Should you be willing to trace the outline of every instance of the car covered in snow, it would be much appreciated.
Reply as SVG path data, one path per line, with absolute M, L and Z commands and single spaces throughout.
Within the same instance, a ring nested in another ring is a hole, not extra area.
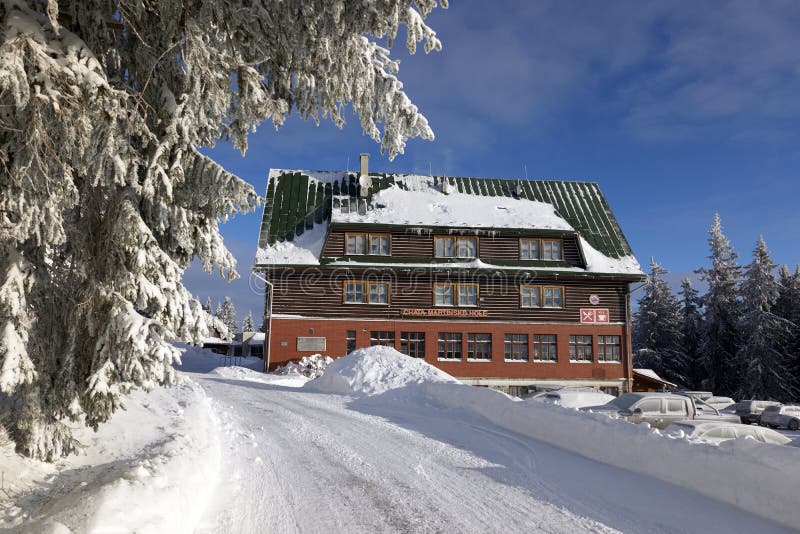
M 734 414 L 728 414 L 722 413 L 710 406 L 705 406 L 703 410 L 698 410 L 697 404 L 703 402 L 690 396 L 672 393 L 640 392 L 625 393 L 604 405 L 581 408 L 615 417 L 623 419 L 633 423 L 647 423 L 656 428 L 662 429 L 674 422 L 685 420 L 713 420 L 739 423 L 740 419 Z
M 711 396 L 709 397 L 700 399 L 704 404 L 712 407 L 718 410 L 723 410 L 728 408 L 736 404 L 735 400 L 729 397 L 719 396 Z
M 566 408 L 579 408 L 607 403 L 615 399 L 614 396 L 604 393 L 596 389 L 587 387 L 567 387 L 556 390 L 550 391 L 534 396 L 529 400 L 559 405 Z
M 791 439 L 773 430 L 748 425 L 729 422 L 697 420 L 687 420 L 672 423 L 666 427 L 665 434 L 674 437 L 683 437 L 716 443 L 738 438 L 750 437 L 762 443 L 785 445 L 791 443 Z
M 761 415 L 766 408 L 772 406 L 781 406 L 782 403 L 775 401 L 751 400 L 741 400 L 735 404 L 735 406 L 728 408 L 733 410 L 741 419 L 743 423 L 747 424 L 758 423 Z
M 759 421 L 759 425 L 774 428 L 786 428 L 793 431 L 800 429 L 800 406 L 792 405 L 784 405 L 780 406 L 770 406 L 765 409 L 761 415 Z

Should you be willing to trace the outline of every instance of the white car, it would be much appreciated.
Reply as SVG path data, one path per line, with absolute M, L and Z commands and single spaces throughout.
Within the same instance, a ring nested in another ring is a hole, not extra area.
M 736 403 L 733 399 L 729 397 L 716 396 L 712 396 L 707 398 L 701 399 L 704 402 L 709 405 L 718 410 L 722 410 L 728 408 L 732 406 Z
M 592 388 L 584 387 L 567 387 L 534 396 L 529 400 L 559 405 L 566 408 L 579 408 L 601 404 L 605 404 L 617 398 Z
M 789 405 L 783 406 L 771 406 L 764 409 L 759 420 L 759 425 L 774 428 L 786 428 L 792 431 L 797 431 L 800 427 L 800 406 Z
M 725 422 L 694 420 L 687 420 L 673 423 L 666 427 L 665 433 L 673 437 L 686 437 L 718 444 L 725 441 L 749 436 L 760 442 L 781 445 L 789 444 L 792 440 L 785 436 L 772 430 L 749 425 Z

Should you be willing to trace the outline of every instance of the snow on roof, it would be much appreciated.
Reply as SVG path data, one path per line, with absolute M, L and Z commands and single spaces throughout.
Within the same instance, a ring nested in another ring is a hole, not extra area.
M 481 230 L 508 229 L 558 231 L 578 234 L 587 265 L 585 269 L 556 264 L 545 267 L 518 266 L 511 269 L 519 270 L 636 275 L 643 273 L 597 184 L 589 182 L 541 181 L 427 176 L 395 174 L 370 174 L 369 195 L 361 196 L 355 173 L 272 169 L 269 174 L 267 195 L 256 257 L 256 265 L 319 265 L 329 224 L 389 224 L 423 228 L 437 227 Z M 448 268 L 510 268 L 491 265 L 476 260 L 476 262 L 447 263 Z M 371 266 L 367 257 L 358 266 Z M 337 261 L 331 266 L 340 266 L 343 262 Z M 418 267 L 433 267 L 432 263 Z M 391 266 L 383 261 L 380 266 Z
M 676 385 L 660 377 L 656 372 L 651 369 L 638 368 L 634 368 L 633 372 L 644 376 L 663 383 L 675 386 Z
M 515 228 L 550 229 L 570 231 L 574 230 L 570 224 L 556 213 L 553 204 L 510 197 L 479 196 L 456 191 L 448 194 L 427 186 L 416 189 L 403 189 L 395 184 L 372 196 L 373 209 L 364 214 L 334 210 L 332 214 L 332 222 L 361 223 L 386 223 L 415 226 L 430 226 L 480 228 Z M 420 182 L 422 176 L 404 177 L 407 185 L 410 178 Z

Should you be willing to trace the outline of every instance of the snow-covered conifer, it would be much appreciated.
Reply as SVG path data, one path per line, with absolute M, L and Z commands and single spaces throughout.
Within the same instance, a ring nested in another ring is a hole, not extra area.
M 709 232 L 709 238 L 711 267 L 697 270 L 702 279 L 708 283 L 708 292 L 703 296 L 704 310 L 704 318 L 700 349 L 701 358 L 707 375 L 703 387 L 708 388 L 718 395 L 734 395 L 738 388 L 740 379 L 738 372 L 736 356 L 739 344 L 740 304 L 738 297 L 738 285 L 740 277 L 740 268 L 736 261 L 738 257 L 723 232 L 719 215 L 715 213 L 714 222 Z
M 229 336 L 233 336 L 237 331 L 236 314 L 235 307 L 230 297 L 226 296 L 223 302 L 218 305 L 216 316 L 224 325 L 226 327 Z
M 795 325 L 786 319 L 774 314 L 773 309 L 779 296 L 779 286 L 773 274 L 775 266 L 769 254 L 765 241 L 761 236 L 753 253 L 753 261 L 746 269 L 741 287 L 742 301 L 741 337 L 742 341 L 738 356 L 742 379 L 738 393 L 739 398 L 772 399 L 786 402 L 794 398 L 798 391 L 797 377 L 791 374 L 791 343 L 793 339 Z
M 259 200 L 252 187 L 198 151 L 227 139 L 244 152 L 248 133 L 266 119 L 279 127 L 291 111 L 315 121 L 328 117 L 339 126 L 349 102 L 365 130 L 391 158 L 402 151 L 409 137 L 433 138 L 426 119 L 408 99 L 396 75 L 399 65 L 379 42 L 391 46 L 400 26 L 405 26 L 406 45 L 413 53 L 417 42 L 425 41 L 425 52 L 440 48 L 439 40 L 424 19 L 442 0 L 364 2 L 287 0 L 282 2 L 142 0 L 0 0 L 0 274 L 0 385 L 4 416 L 2 422 L 21 453 L 49 460 L 75 449 L 67 423 L 81 420 L 95 428 L 121 406 L 121 396 L 132 389 L 173 383 L 173 363 L 181 353 L 170 341 L 200 342 L 208 333 L 207 314 L 181 283 L 182 274 L 195 257 L 207 272 L 217 270 L 228 279 L 236 276 L 234 259 L 223 244 L 217 223 L 256 207 Z
M 682 282 L 680 291 L 681 315 L 681 330 L 683 342 L 683 351 L 686 357 L 686 386 L 692 389 L 699 389 L 705 377 L 705 371 L 702 364 L 699 351 L 702 325 L 701 304 L 698 291 L 694 289 L 690 280 L 686 277 Z
M 203 310 L 208 314 L 212 314 L 212 301 L 210 296 L 208 296 L 203 306 Z
M 663 276 L 668 272 L 652 259 L 643 297 L 639 300 L 639 307 L 635 314 L 633 342 L 636 358 L 635 366 L 651 369 L 667 380 L 680 384 L 685 383 L 686 365 L 681 328 L 681 307 Z
M 242 325 L 242 332 L 254 332 L 254 325 L 253 321 L 252 312 L 248 312 L 248 313 L 243 320 Z

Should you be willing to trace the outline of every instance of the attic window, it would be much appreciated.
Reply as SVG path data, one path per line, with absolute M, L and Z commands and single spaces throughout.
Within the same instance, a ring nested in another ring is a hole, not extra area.
M 557 239 L 520 238 L 519 244 L 520 246 L 520 260 L 538 260 L 559 261 L 563 259 L 563 248 L 562 241 Z
M 477 237 L 435 237 L 435 257 L 440 258 L 475 258 L 477 255 Z

